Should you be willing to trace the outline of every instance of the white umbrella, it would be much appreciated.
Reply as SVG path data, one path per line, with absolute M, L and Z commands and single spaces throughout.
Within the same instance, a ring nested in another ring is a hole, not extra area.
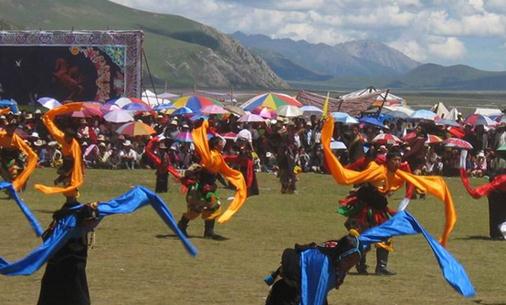
M 230 113 L 222 107 L 218 105 L 214 105 L 214 104 L 205 107 L 201 109 L 201 112 L 205 114 L 223 114 Z
M 343 142 L 339 141 L 331 141 L 330 145 L 330 149 L 335 150 L 346 150 L 347 148 L 345 144 Z
M 129 111 L 123 110 L 119 109 L 121 110 L 116 110 L 109 112 L 108 113 L 104 115 L 104 119 L 109 122 L 116 123 L 122 123 L 134 121 L 134 119 L 131 115 Z
M 358 124 L 359 122 L 357 119 L 353 117 L 346 113 L 342 112 L 332 112 L 331 114 L 334 119 L 335 122 L 339 122 L 345 124 Z
M 324 112 L 321 109 L 315 106 L 311 105 L 307 105 L 300 108 L 304 114 L 321 114 Z
M 52 109 L 58 107 L 62 105 L 60 102 L 53 98 L 47 97 L 42 97 L 37 100 L 37 102 L 47 109 Z
M 429 120 L 434 121 L 437 116 L 437 114 L 429 110 L 421 109 L 422 110 L 417 110 L 411 114 L 411 118 L 414 119 L 418 119 Z
M 303 111 L 298 107 L 290 105 L 286 105 L 279 107 L 276 111 L 277 114 L 281 116 L 288 117 L 296 117 L 301 116 L 303 115 Z

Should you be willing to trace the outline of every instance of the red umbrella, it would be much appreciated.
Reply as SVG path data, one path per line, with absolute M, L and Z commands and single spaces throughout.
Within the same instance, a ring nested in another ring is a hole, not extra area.
M 464 140 L 457 138 L 451 138 L 444 140 L 443 143 L 446 147 L 452 147 L 470 150 L 471 149 L 473 149 L 473 146 L 468 142 Z
M 403 141 L 409 142 L 415 139 L 416 137 L 416 132 L 410 132 L 408 133 L 403 137 L 402 138 Z
M 480 125 L 489 126 L 494 126 L 498 123 L 488 117 L 483 115 L 477 114 L 473 114 L 469 116 L 468 116 L 464 122 L 466 124 L 468 124 L 474 126 Z
M 448 130 L 449 133 L 454 137 L 459 138 L 463 138 L 465 136 L 465 132 L 460 128 L 456 127 L 450 127 Z
M 428 134 L 428 137 L 425 143 L 430 144 L 435 144 L 443 142 L 443 140 L 438 136 L 430 134 Z
M 378 134 L 372 141 L 373 143 L 382 144 L 395 144 L 402 143 L 402 140 L 397 137 L 394 135 L 387 133 L 380 133 L 382 134 Z

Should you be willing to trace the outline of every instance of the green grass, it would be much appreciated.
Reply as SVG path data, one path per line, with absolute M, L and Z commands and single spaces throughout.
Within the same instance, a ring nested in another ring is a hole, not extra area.
M 262 173 L 259 178 L 261 195 L 249 199 L 241 210 L 229 223 L 217 226 L 217 232 L 229 238 L 225 241 L 202 240 L 203 221 L 198 219 L 190 223 L 189 232 L 200 253 L 196 258 L 191 258 L 149 207 L 133 215 L 110 217 L 102 222 L 96 231 L 96 247 L 89 252 L 87 272 L 93 304 L 115 305 L 142 304 L 158 305 L 223 304 L 263 304 L 268 289 L 261 279 L 277 266 L 283 249 L 299 242 L 321 241 L 342 236 L 345 232 L 343 225 L 344 218 L 335 213 L 338 199 L 346 195 L 349 187 L 337 186 L 329 176 L 313 174 L 302 174 L 298 183 L 298 194 L 281 196 L 276 178 Z M 442 279 L 436 262 L 426 243 L 418 236 L 396 238 L 394 244 L 396 250 L 391 256 L 390 268 L 399 274 L 393 277 L 359 276 L 348 276 L 343 286 L 329 295 L 329 304 L 505 304 L 506 300 L 504 285 L 506 242 L 496 242 L 485 239 L 488 233 L 487 199 L 471 200 L 457 179 L 448 179 L 459 215 L 458 223 L 449 243 L 448 248 L 466 268 L 477 290 L 477 298 L 467 300 L 461 297 Z M 138 184 L 154 187 L 154 172 L 146 170 L 128 171 L 88 170 L 81 201 L 107 200 L 128 190 L 131 185 Z M 0 200 L 0 255 L 11 260 L 21 257 L 39 243 L 13 201 Z M 0 277 L 0 305 L 36 304 L 43 269 L 29 277 Z M 51 181 L 55 175 L 54 169 L 36 170 L 23 197 L 44 225 L 48 224 L 52 212 L 62 204 L 63 196 L 45 196 L 33 190 L 33 183 Z M 430 232 L 437 236 L 441 231 L 443 222 L 441 203 L 432 198 L 412 202 L 409 209 Z M 185 208 L 184 199 L 175 184 L 171 184 L 169 193 L 162 196 L 178 219 Z M 404 194 L 400 192 L 389 199 L 394 208 Z M 370 266 L 375 264 L 374 252 L 368 256 Z M 220 189 L 222 198 L 227 198 L 232 193 Z

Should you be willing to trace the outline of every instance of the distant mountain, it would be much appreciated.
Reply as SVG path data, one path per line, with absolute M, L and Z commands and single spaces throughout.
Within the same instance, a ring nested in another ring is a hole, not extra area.
M 264 35 L 248 35 L 241 32 L 236 32 L 230 35 L 258 55 L 262 57 L 280 77 L 287 68 L 279 65 L 271 65 L 272 62 L 294 64 L 318 75 L 338 77 L 374 77 L 387 75 L 392 76 L 402 75 L 420 64 L 398 51 L 389 47 L 383 43 L 363 40 L 344 43 L 333 46 L 321 43 L 317 44 L 312 44 L 306 41 L 296 41 L 289 39 L 272 39 Z M 301 80 L 299 76 L 284 73 L 282 77 L 286 80 Z M 309 78 L 305 80 L 315 80 Z
M 502 72 L 494 72 L 479 70 L 465 65 L 443 66 L 435 64 L 424 64 L 414 69 L 400 78 L 394 79 L 385 83 L 385 87 L 404 89 L 431 89 L 462 90 L 506 90 L 506 71 Z
M 192 87 L 225 88 L 288 88 L 287 83 L 277 76 L 261 58 L 252 54 L 239 43 L 213 28 L 179 16 L 151 13 L 133 9 L 104 0 L 77 0 L 73 1 L 61 0 L 0 0 L 0 29 L 36 29 L 59 30 L 63 29 L 102 30 L 113 29 L 120 30 L 141 29 L 145 32 L 144 47 L 155 81 L 162 85 L 166 80 L 170 87 Z

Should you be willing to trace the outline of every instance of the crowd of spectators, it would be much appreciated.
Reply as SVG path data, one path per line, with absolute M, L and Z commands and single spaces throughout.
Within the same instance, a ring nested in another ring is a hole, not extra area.
M 391 149 L 399 149 L 414 172 L 426 175 L 442 175 L 449 176 L 458 175 L 459 153 L 457 149 L 447 147 L 440 143 L 428 143 L 427 138 L 429 134 L 438 136 L 443 139 L 455 136 L 450 134 L 446 126 L 424 121 L 392 120 L 384 122 L 384 128 L 365 124 L 345 125 L 337 122 L 333 139 L 344 143 L 346 149 L 337 148 L 335 152 L 343 164 L 350 164 L 362 158 L 381 158 Z M 224 154 L 237 154 L 235 139 L 239 137 L 251 143 L 256 171 L 277 172 L 280 164 L 296 167 L 305 172 L 325 172 L 325 167 L 321 144 L 321 134 L 322 120 L 316 116 L 291 118 L 279 118 L 262 122 L 246 123 L 238 122 L 238 116 L 231 115 L 209 117 L 212 132 L 227 139 Z M 83 159 L 87 168 L 121 169 L 154 168 L 144 152 L 149 136 L 128 137 L 117 133 L 117 129 L 121 124 L 110 123 L 99 117 L 71 118 L 83 150 Z M 189 167 L 196 158 L 190 134 L 195 121 L 188 117 L 148 112 L 135 114 L 135 119 L 151 126 L 162 140 L 158 142 L 155 153 L 166 151 L 173 168 L 184 169 Z M 506 143 L 506 125 L 491 127 L 464 125 L 462 129 L 464 139 L 473 145 L 468 161 L 468 168 L 471 175 L 479 177 L 492 174 L 506 167 L 505 152 L 495 151 Z M 0 127 L 13 122 L 18 125 L 17 133 L 39 154 L 38 166 L 43 167 L 56 167 L 62 163 L 62 154 L 58 143 L 51 139 L 41 119 L 43 111 L 37 110 L 33 112 L 25 112 L 0 116 Z M 406 140 L 401 143 L 374 143 L 373 139 L 380 133 L 389 133 Z M 409 133 L 414 135 L 409 139 L 405 138 Z

